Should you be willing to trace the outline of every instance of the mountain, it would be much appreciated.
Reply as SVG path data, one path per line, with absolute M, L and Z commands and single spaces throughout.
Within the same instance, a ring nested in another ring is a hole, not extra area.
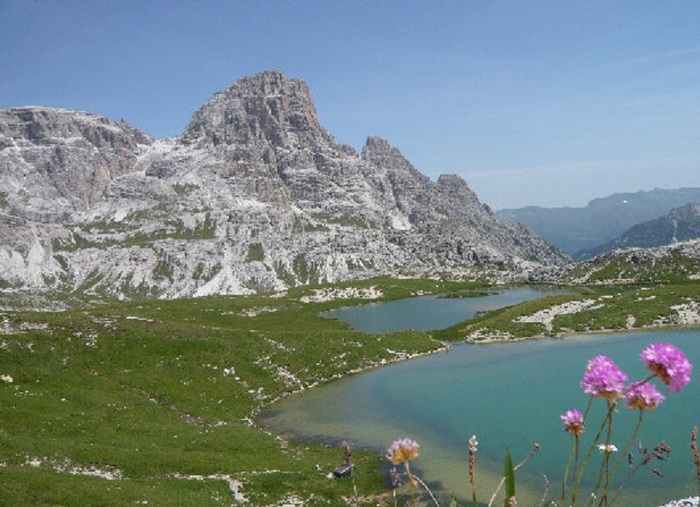
M 578 259 L 576 252 L 592 248 L 615 239 L 632 226 L 668 214 L 670 210 L 691 202 L 700 202 L 700 188 L 681 188 L 679 189 L 658 189 L 633 193 L 620 193 L 590 201 L 585 207 L 565 207 L 553 208 L 531 207 L 498 210 L 495 214 L 499 219 L 522 222 L 550 243 Z
M 636 247 L 648 248 L 672 244 L 677 242 L 700 238 L 700 203 L 689 203 L 684 206 L 671 210 L 668 215 L 638 224 L 627 230 L 619 237 L 612 241 L 591 249 L 585 250 L 577 253 L 576 257 L 582 259 L 590 258 L 607 251 L 623 248 Z
M 445 174 L 432 182 L 385 140 L 370 136 L 361 152 L 339 143 L 319 123 L 309 89 L 304 82 L 270 71 L 239 80 L 198 109 L 179 138 L 156 140 L 127 124 L 87 113 L 39 107 L 0 110 L 0 284 L 6 297 L 17 292 L 43 292 L 108 296 L 123 299 L 149 297 L 169 298 L 276 291 L 301 284 L 330 282 L 388 274 L 431 274 L 463 270 L 473 266 L 530 268 L 564 263 L 568 258 L 521 224 L 501 222 L 460 177 Z

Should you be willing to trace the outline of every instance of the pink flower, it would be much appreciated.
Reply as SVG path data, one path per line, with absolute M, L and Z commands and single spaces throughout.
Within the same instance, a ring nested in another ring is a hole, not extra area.
M 668 386 L 667 392 L 681 392 L 684 387 L 689 383 L 692 372 L 692 366 L 683 352 L 672 344 L 668 343 L 652 343 L 641 352 L 640 360 L 646 364 L 648 369 L 657 375 L 657 377 Z
M 665 397 L 657 390 L 656 386 L 650 383 L 633 382 L 630 386 L 625 395 L 625 403 L 628 408 L 643 410 L 645 409 L 654 410 L 660 403 L 664 401 Z
M 387 458 L 395 465 L 402 463 L 407 464 L 408 461 L 419 456 L 419 444 L 410 438 L 403 438 L 392 442 L 392 444 L 388 450 Z
M 624 383 L 628 378 L 611 359 L 605 356 L 599 355 L 589 360 L 586 371 L 580 384 L 584 392 L 594 397 L 601 397 L 611 401 L 622 396 L 622 392 L 624 387 Z
M 584 428 L 584 419 L 582 413 L 577 409 L 571 409 L 573 410 L 568 410 L 563 414 L 560 417 L 564 423 L 564 430 L 574 435 L 574 436 L 578 436 L 583 432 Z

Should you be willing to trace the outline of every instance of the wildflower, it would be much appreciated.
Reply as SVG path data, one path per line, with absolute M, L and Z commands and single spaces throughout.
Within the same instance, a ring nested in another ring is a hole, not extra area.
M 670 343 L 653 343 L 642 351 L 640 358 L 642 362 L 646 364 L 648 369 L 661 379 L 668 387 L 667 391 L 680 392 L 689 383 L 692 372 L 692 365 L 682 351 Z
M 395 465 L 402 463 L 406 463 L 410 460 L 417 458 L 419 455 L 419 444 L 410 438 L 403 438 L 405 439 L 394 440 L 388 451 L 387 458 Z
M 477 452 L 478 441 L 477 440 L 475 435 L 473 435 L 469 440 L 469 449 L 470 453 L 474 453 Z
M 603 453 L 607 455 L 609 455 L 613 453 L 618 451 L 617 447 L 615 445 L 611 444 L 598 444 L 598 449 Z
M 665 398 L 657 389 L 653 384 L 648 383 L 634 382 L 630 386 L 625 395 L 625 403 L 628 408 L 643 410 L 645 409 L 654 410 Z
M 392 444 L 388 450 L 387 458 L 395 465 L 403 463 L 405 469 L 411 485 L 412 491 L 419 483 L 410 471 L 409 461 L 418 457 L 419 455 L 419 444 L 410 438 L 403 438 L 392 442 Z
M 475 455 L 478 449 L 478 442 L 476 436 L 477 435 L 473 435 L 469 440 L 469 451 L 468 456 L 469 470 L 470 482 L 472 489 L 472 497 L 474 505 L 478 505 L 476 500 L 475 481 Z
M 564 430 L 572 434 L 577 437 L 584 431 L 584 419 L 582 413 L 577 409 L 571 409 L 573 410 L 568 410 L 563 414 L 560 417 L 564 423 Z
M 622 396 L 624 383 L 628 378 L 611 359 L 605 356 L 599 355 L 589 360 L 587 368 L 580 385 L 584 392 L 594 397 L 601 397 L 611 401 Z
M 4 375 L 0 375 L 0 380 L 1 380 L 6 383 L 12 383 L 14 380 L 12 376 L 3 374 Z

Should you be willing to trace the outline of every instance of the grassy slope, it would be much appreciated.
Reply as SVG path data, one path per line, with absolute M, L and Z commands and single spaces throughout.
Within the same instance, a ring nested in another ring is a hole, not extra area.
M 349 302 L 301 303 L 299 297 L 310 290 L 298 290 L 283 298 L 251 297 L 224 297 L 179 301 L 154 301 L 103 305 L 89 310 L 61 313 L 15 313 L 0 315 L 0 375 L 11 375 L 13 382 L 0 382 L 0 506 L 32 505 L 99 506 L 114 505 L 233 505 L 235 496 L 225 479 L 187 480 L 183 476 L 226 476 L 242 483 L 240 491 L 252 505 L 275 505 L 295 494 L 307 505 L 345 505 L 341 498 L 353 495 L 352 480 L 329 480 L 314 469 L 318 464 L 326 474 L 343 460 L 339 447 L 305 446 L 284 442 L 248 424 L 259 407 L 283 395 L 394 357 L 387 349 L 413 354 L 434 350 L 441 344 L 422 332 L 393 333 L 379 337 L 355 332 L 340 322 L 319 318 L 320 312 Z M 381 457 L 355 452 L 357 490 L 365 495 L 382 492 Z M 381 285 L 388 297 L 404 297 L 417 291 L 444 290 L 450 286 L 431 282 L 401 282 L 377 280 L 352 285 Z M 111 480 L 89 475 L 97 471 L 120 479 Z
M 341 323 L 317 317 L 321 311 L 359 301 L 301 303 L 300 297 L 312 289 L 292 290 L 286 298 L 224 297 L 179 301 L 156 301 L 103 305 L 86 311 L 0 315 L 0 375 L 11 375 L 13 382 L 0 382 L 0 506 L 43 505 L 81 506 L 154 505 L 234 505 L 237 499 L 224 477 L 241 482 L 239 490 L 253 506 L 280 505 L 296 497 L 306 505 L 346 505 L 354 490 L 351 479 L 329 480 L 324 476 L 343 460 L 340 448 L 284 442 L 248 424 L 258 409 L 278 397 L 352 371 L 396 358 L 387 349 L 413 354 L 431 351 L 442 345 L 437 339 L 460 340 L 477 328 L 531 337 L 568 332 L 626 328 L 632 314 L 638 327 L 661 319 L 673 320 L 673 305 L 700 298 L 699 283 L 656 286 L 601 287 L 526 303 L 492 313 L 467 324 L 436 333 L 406 332 L 376 336 L 354 332 Z M 376 286 L 392 299 L 420 292 L 458 290 L 465 285 L 418 281 L 380 279 L 344 285 L 353 287 Z M 353 452 L 356 468 L 355 485 L 360 495 L 371 496 L 384 490 L 380 456 Z M 513 320 L 564 301 L 596 298 L 598 308 L 555 317 L 551 331 L 536 323 L 518 324 Z M 90 475 L 91 471 L 113 474 L 114 481 Z M 377 499 L 366 498 L 362 504 L 376 505 Z M 314 471 L 318 464 L 324 473 Z

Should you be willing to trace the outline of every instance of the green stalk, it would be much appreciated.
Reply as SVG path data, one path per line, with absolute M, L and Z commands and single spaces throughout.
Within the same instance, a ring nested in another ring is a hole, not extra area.
M 572 493 L 571 507 L 575 507 L 582 477 L 588 462 L 602 434 L 606 427 L 607 421 L 608 421 L 611 409 L 609 409 L 609 414 L 605 417 L 597 434 L 587 452 L 583 460 L 577 475 L 574 479 L 574 485 Z
M 566 497 L 566 488 L 568 481 L 568 475 L 570 467 L 576 455 L 576 462 L 578 459 L 579 435 L 575 436 L 575 441 L 570 453 L 565 469 L 563 477 L 562 484 L 561 500 L 564 501 Z M 573 476 L 574 478 L 576 475 L 575 468 Z
M 607 421 L 607 430 L 605 442 L 606 450 L 604 450 L 604 458 L 599 473 L 598 480 L 589 500 L 589 506 L 593 505 L 597 496 L 600 486 L 603 481 L 603 477 L 605 477 L 605 489 L 606 491 L 609 485 L 608 466 L 610 455 L 607 451 L 607 447 L 610 443 L 612 431 L 612 415 L 617 403 L 607 400 L 608 406 L 608 412 L 604 420 L 604 426 Z M 604 499 L 607 506 L 606 496 L 602 497 L 600 505 L 603 505 Z
M 637 424 L 630 439 L 629 440 L 624 450 L 620 455 L 614 465 L 612 469 L 611 476 L 611 480 L 613 479 L 616 471 L 619 466 L 623 460 L 628 454 L 633 444 L 636 439 L 640 429 L 642 425 L 643 417 L 644 410 L 640 410 L 638 419 Z
M 514 470 L 511 456 L 508 446 L 506 449 L 505 466 L 504 465 L 505 486 L 505 495 L 504 507 L 508 507 L 510 504 L 510 500 L 515 497 L 515 483 Z

